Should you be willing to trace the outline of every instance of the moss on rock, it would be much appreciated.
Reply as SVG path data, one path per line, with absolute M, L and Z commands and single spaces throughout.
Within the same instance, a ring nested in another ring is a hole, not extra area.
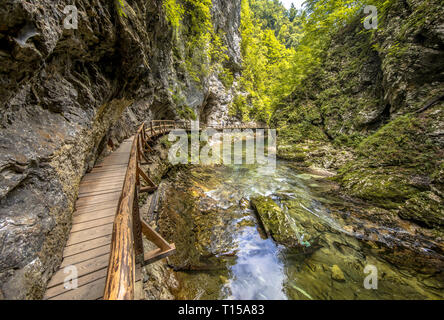
M 293 226 L 290 223 L 284 211 L 274 202 L 272 198 L 265 196 L 259 196 L 251 199 L 251 203 L 258 215 L 267 235 L 272 237 L 275 241 L 288 247 L 294 247 L 298 246 L 299 240 Z
M 416 195 L 408 200 L 399 212 L 399 216 L 404 219 L 418 221 L 422 224 L 424 224 L 428 227 L 444 227 L 444 206 L 441 198 L 437 196 L 432 192 L 429 191 L 416 194 Z
M 401 174 L 395 170 L 385 169 L 373 169 L 361 168 L 353 171 L 349 171 L 335 179 L 340 181 L 343 187 L 349 195 L 369 201 L 378 205 L 384 208 L 395 209 L 403 202 L 419 192 L 418 188 L 413 185 L 409 178 L 409 176 Z

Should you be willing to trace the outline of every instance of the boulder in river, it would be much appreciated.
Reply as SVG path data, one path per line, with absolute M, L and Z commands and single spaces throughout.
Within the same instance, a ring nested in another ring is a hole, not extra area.
M 332 275 L 332 279 L 338 281 L 342 282 L 346 280 L 345 279 L 344 275 L 342 271 L 339 267 L 338 265 L 333 265 L 331 269 Z
M 273 238 L 274 241 L 289 248 L 306 248 L 310 247 L 310 243 L 306 241 L 302 241 L 300 238 L 301 233 L 283 210 L 275 203 L 271 197 L 265 196 L 259 196 L 251 199 L 251 204 L 256 211 L 259 219 L 267 235 Z

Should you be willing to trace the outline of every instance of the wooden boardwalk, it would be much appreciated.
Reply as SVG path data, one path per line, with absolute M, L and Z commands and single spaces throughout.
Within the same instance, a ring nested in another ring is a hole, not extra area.
M 72 219 L 72 228 L 64 250 L 62 263 L 48 284 L 44 299 L 81 300 L 112 299 L 140 299 L 143 292 L 141 277 L 142 267 L 175 253 L 175 245 L 166 241 L 141 218 L 139 212 L 138 197 L 140 193 L 156 191 L 158 187 L 141 168 L 143 159 L 148 162 L 148 154 L 153 151 L 150 145 L 157 138 L 177 128 L 188 128 L 187 123 L 169 120 L 153 120 L 149 127 L 143 123 L 135 136 L 124 141 L 117 150 L 95 166 L 91 172 L 84 176 L 80 184 L 79 193 Z M 65 279 L 74 276 L 73 269 L 77 271 L 77 288 L 73 289 L 65 288 Z M 159 248 L 148 252 L 143 251 L 143 236 Z
M 113 225 L 127 169 L 133 137 L 124 141 L 118 149 L 95 166 L 91 172 L 85 175 L 80 184 L 79 195 L 76 204 L 76 210 L 73 214 L 72 227 L 63 255 L 63 262 L 48 284 L 45 299 L 82 300 L 93 300 L 103 298 L 111 245 Z M 64 273 L 66 266 L 76 266 L 78 274 L 78 288 L 74 290 L 68 290 L 64 288 L 64 280 L 70 273 Z

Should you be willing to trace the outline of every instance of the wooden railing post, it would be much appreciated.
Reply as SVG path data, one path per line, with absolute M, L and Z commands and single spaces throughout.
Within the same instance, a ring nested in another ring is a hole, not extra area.
M 142 148 L 145 144 L 147 139 L 146 140 L 145 124 L 144 122 L 142 125 L 141 134 L 142 144 Z

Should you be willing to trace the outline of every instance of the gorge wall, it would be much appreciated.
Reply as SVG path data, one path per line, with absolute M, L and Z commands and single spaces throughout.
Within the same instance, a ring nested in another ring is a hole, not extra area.
M 169 1 L 153 0 L 130 0 L 114 1 L 96 0 L 22 1 L 2 0 L 0 8 L 0 261 L 0 299 L 42 298 L 47 282 L 61 261 L 64 244 L 71 226 L 71 217 L 81 178 L 94 164 L 101 155 L 118 146 L 119 142 L 132 134 L 140 123 L 152 119 L 199 119 L 206 122 L 227 121 L 233 89 L 240 72 L 240 0 L 232 1 L 213 0 L 206 4 L 210 12 L 210 30 L 196 31 L 191 17 L 183 16 L 183 27 L 178 28 L 168 15 L 165 5 Z M 208 40 L 215 34 L 221 42 L 215 53 L 227 55 L 222 60 L 213 58 L 210 53 L 201 50 L 207 43 L 192 43 L 196 35 Z M 65 6 L 73 4 L 78 8 L 78 29 L 65 29 L 63 25 Z M 179 2 L 193 13 L 198 11 L 191 1 L 184 0 Z
M 372 31 L 365 30 L 362 22 L 365 15 L 361 14 L 332 38 L 330 45 L 325 51 L 320 68 L 280 106 L 276 110 L 271 121 L 279 130 L 278 153 L 281 157 L 299 161 L 302 165 L 326 168 L 339 173 L 335 179 L 341 184 L 344 195 L 367 201 L 389 210 L 394 214 L 428 228 L 436 229 L 438 241 L 444 226 L 444 186 L 443 182 L 444 112 L 444 13 L 441 1 L 408 1 L 375 1 L 378 5 L 378 28 Z

